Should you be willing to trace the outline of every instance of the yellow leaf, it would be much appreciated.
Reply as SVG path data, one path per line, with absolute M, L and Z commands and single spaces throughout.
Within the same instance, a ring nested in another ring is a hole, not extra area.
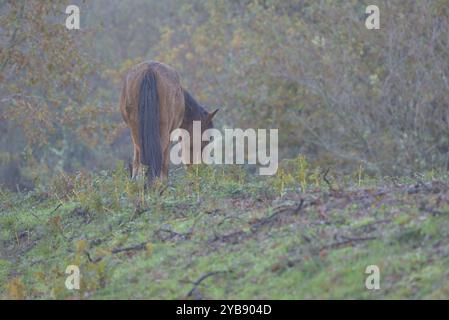
M 41 281 L 44 281 L 45 279 L 45 274 L 43 272 L 39 271 L 40 272 L 35 272 L 34 274 L 36 278 L 37 279 Z
M 77 253 L 81 253 L 82 252 L 86 249 L 87 245 L 87 241 L 84 239 L 77 241 L 76 244 L 76 249 Z
M 153 251 L 153 247 L 152 243 L 147 243 L 146 246 L 146 257 L 150 257 L 151 256 Z
M 22 282 L 20 278 L 16 277 L 9 281 L 9 282 L 7 286 L 8 292 L 8 297 L 11 299 L 16 300 L 20 300 L 25 299 L 26 296 L 25 287 Z

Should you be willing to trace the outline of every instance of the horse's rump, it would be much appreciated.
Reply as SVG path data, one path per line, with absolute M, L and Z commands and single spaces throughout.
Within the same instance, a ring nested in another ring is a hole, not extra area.
M 130 128 L 134 147 L 133 178 L 136 174 L 140 163 L 149 167 L 147 174 L 150 181 L 156 177 L 167 174 L 170 142 L 169 138 L 171 131 L 180 127 L 184 116 L 184 95 L 177 72 L 165 64 L 153 61 L 148 61 L 137 65 L 127 72 L 122 90 L 120 104 L 120 110 L 125 121 Z

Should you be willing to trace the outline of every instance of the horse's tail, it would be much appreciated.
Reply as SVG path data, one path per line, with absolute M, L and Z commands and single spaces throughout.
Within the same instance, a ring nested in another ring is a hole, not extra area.
M 147 175 L 150 182 L 156 177 L 160 177 L 162 166 L 162 156 L 160 132 L 160 120 L 159 99 L 157 89 L 157 83 L 155 73 L 150 69 L 148 69 L 143 76 L 140 87 L 138 108 L 139 124 L 140 162 L 148 167 Z

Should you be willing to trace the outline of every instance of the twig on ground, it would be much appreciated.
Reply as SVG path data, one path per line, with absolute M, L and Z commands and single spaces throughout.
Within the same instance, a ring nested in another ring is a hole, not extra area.
M 49 215 L 51 215 L 57 211 L 63 204 L 61 203 L 59 203 L 56 208 L 52 211 L 51 211 Z
M 323 175 L 323 180 L 325 181 L 329 188 L 329 190 L 333 190 L 332 184 L 331 183 L 328 179 L 327 176 L 330 170 L 330 168 L 327 168 Z
M 160 191 L 159 194 L 159 196 L 162 196 L 163 194 L 169 186 L 167 183 Z
M 122 225 L 123 225 L 128 222 L 133 221 L 134 219 L 142 214 L 151 210 L 151 207 L 143 208 L 141 208 L 138 206 L 137 205 L 132 215 L 128 220 L 128 221 L 123 222 Z
M 83 252 L 86 254 L 87 258 L 90 263 L 96 263 L 100 261 L 100 259 L 101 261 L 103 257 L 98 257 L 94 259 L 91 257 L 90 253 L 86 250 Z
M 30 214 L 37 219 L 41 221 L 43 221 L 41 217 L 38 216 L 31 211 L 30 210 Z
M 50 216 L 58 210 L 58 209 L 64 204 L 60 203 L 49 213 Z M 41 221 L 43 221 L 43 219 L 31 211 L 30 210 L 30 214 L 37 219 Z
M 198 286 L 206 279 L 212 276 L 222 273 L 228 273 L 228 271 L 214 271 L 201 275 L 197 280 L 193 282 L 193 288 L 187 293 L 186 297 L 189 297 L 196 293 L 198 293 L 197 290 Z M 201 298 L 201 295 L 200 296 Z

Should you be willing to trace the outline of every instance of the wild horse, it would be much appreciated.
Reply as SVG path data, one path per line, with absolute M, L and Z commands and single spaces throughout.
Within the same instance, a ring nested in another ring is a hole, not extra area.
M 181 86 L 178 73 L 170 67 L 162 63 L 154 61 L 147 61 L 137 65 L 127 72 L 122 89 L 120 101 L 120 109 L 124 120 L 131 130 L 131 136 L 134 148 L 132 178 L 135 179 L 138 175 L 140 164 L 148 166 L 146 174 L 150 183 L 157 177 L 168 178 L 170 146 L 170 133 L 177 128 L 181 128 L 187 130 L 192 138 L 193 121 L 201 121 L 202 131 L 213 127 L 212 120 L 218 110 L 210 113 L 203 107 L 197 103 L 193 97 Z M 192 140 L 189 145 L 193 146 Z

